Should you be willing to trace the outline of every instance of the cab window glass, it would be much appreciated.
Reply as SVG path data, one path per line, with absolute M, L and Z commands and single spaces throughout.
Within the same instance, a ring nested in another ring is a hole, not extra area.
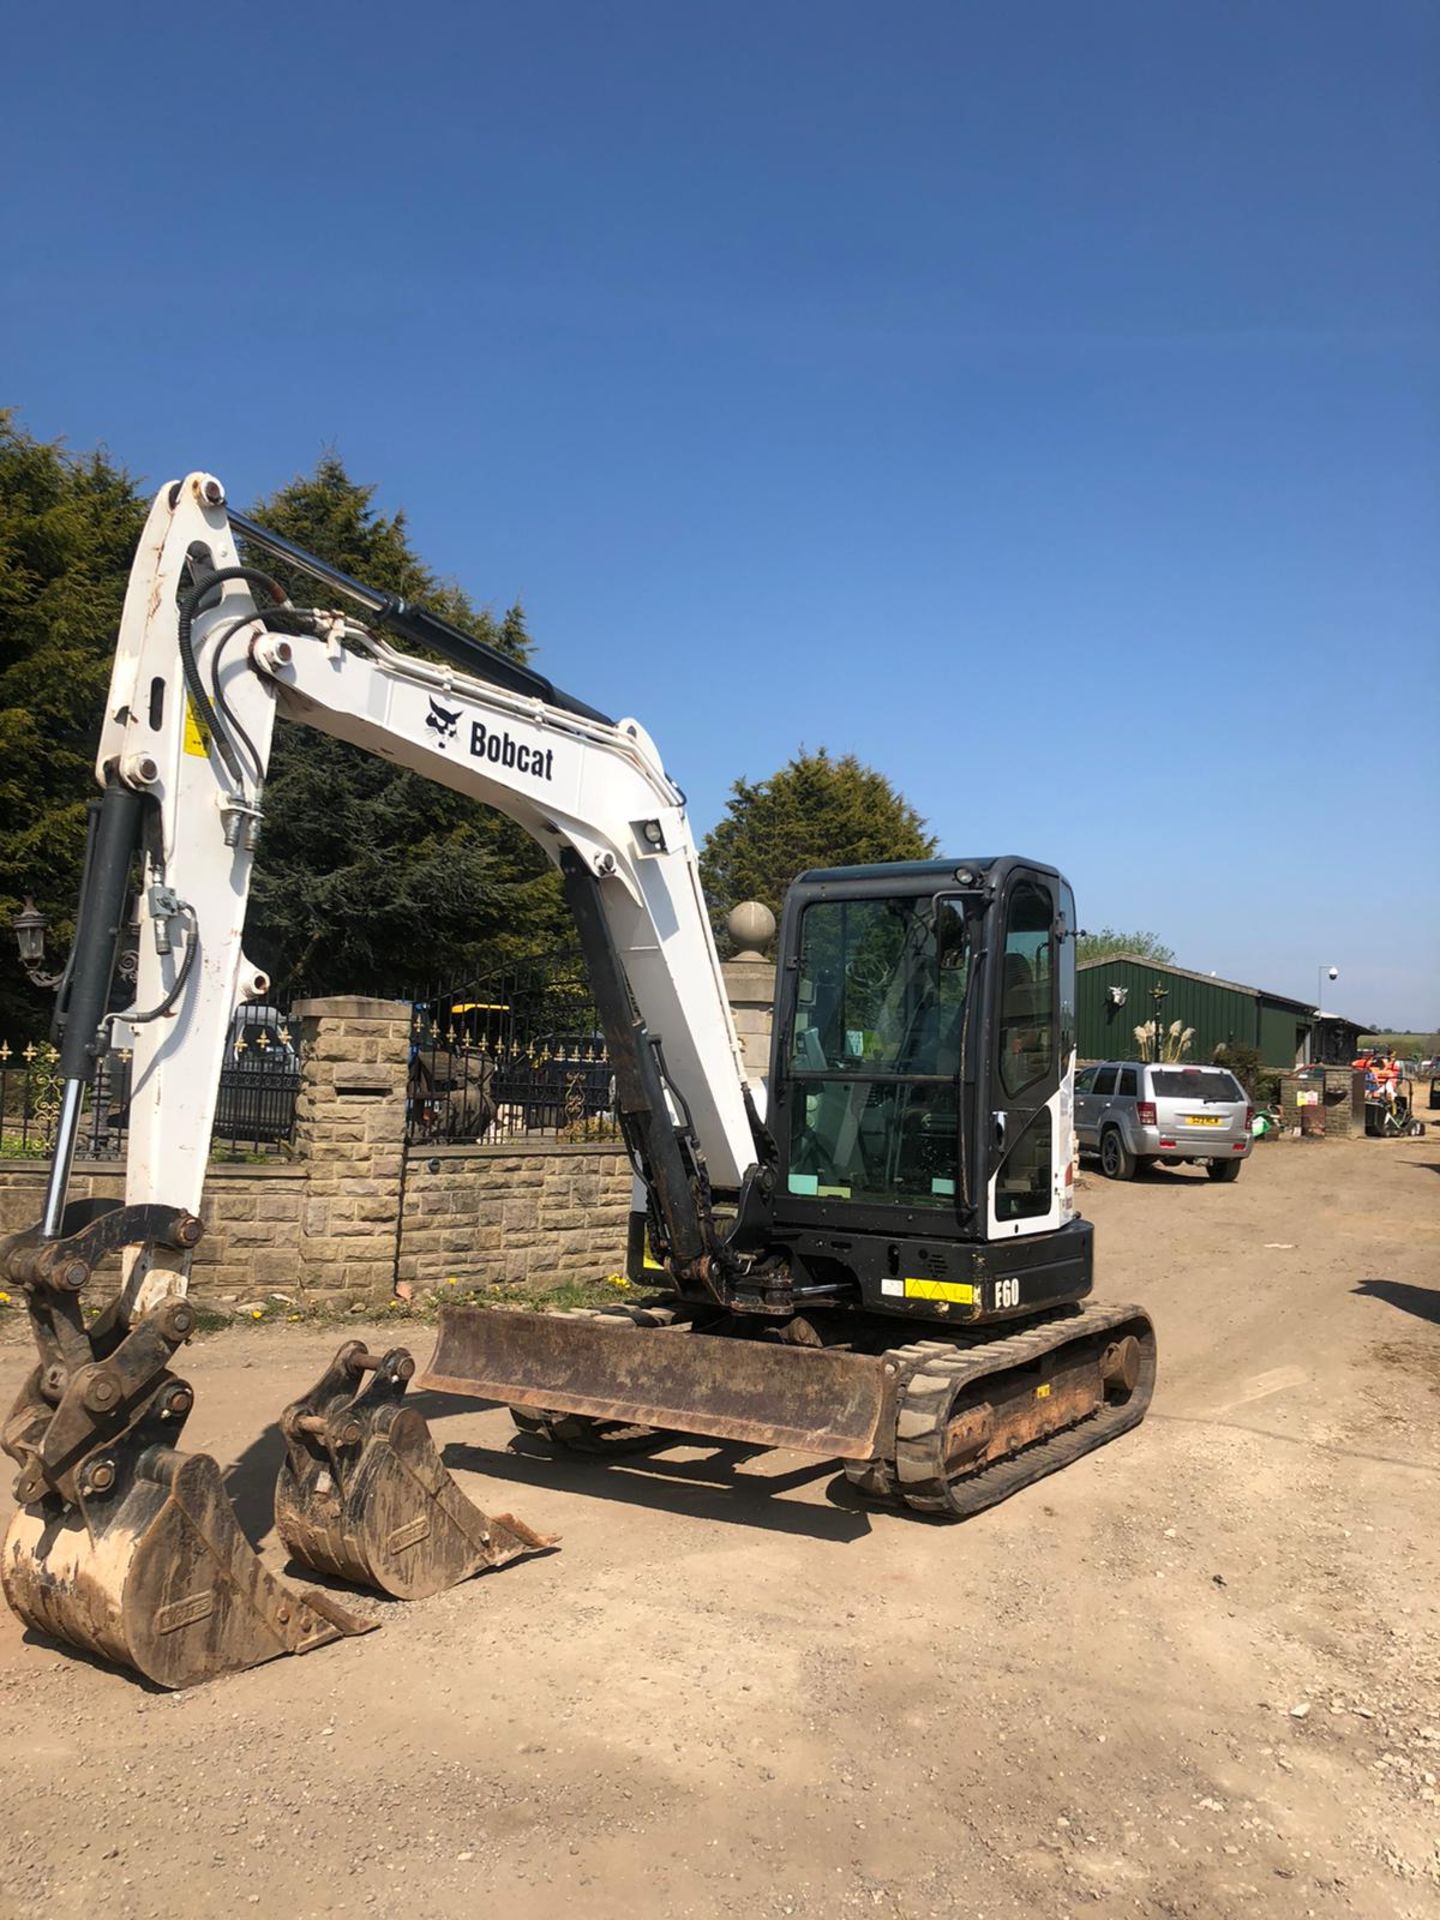
M 995 1185 L 995 1212 L 997 1220 L 1004 1222 L 1044 1216 L 1051 1210 L 1053 1189 L 1053 1140 L 1052 1117 L 1048 1107 L 1043 1107 L 1033 1114 L 1002 1163 Z
M 819 901 L 806 908 L 802 923 L 790 1052 L 788 1193 L 821 1201 L 954 1208 L 958 1174 L 958 1076 L 971 951 L 963 905 L 951 896 L 897 897 Z
M 1074 894 L 1068 883 L 1062 882 L 1060 888 L 1060 916 L 1061 920 L 1058 975 L 1059 983 L 1060 1053 L 1062 1064 L 1072 1058 L 1076 1045 L 1077 1023 L 1077 951 L 1078 930 Z
M 1054 906 L 1049 891 L 1033 881 L 1021 881 L 1012 893 L 1007 920 L 1000 993 L 1000 1077 L 1005 1093 L 1014 1096 L 1050 1072 L 1054 1060 L 1053 967 Z
M 794 1071 L 863 1073 L 954 1077 L 959 1071 L 960 1040 L 971 955 L 963 912 L 957 900 L 941 897 L 898 897 L 817 902 L 804 911 L 791 1054 Z

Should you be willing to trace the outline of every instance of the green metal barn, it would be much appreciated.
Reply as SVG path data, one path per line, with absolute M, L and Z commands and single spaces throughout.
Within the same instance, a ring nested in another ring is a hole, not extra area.
M 1078 1051 L 1081 1061 L 1136 1057 L 1135 1028 L 1159 1015 L 1166 1028 L 1176 1019 L 1196 1030 L 1186 1058 L 1195 1062 L 1209 1061 L 1218 1045 L 1257 1047 L 1266 1066 L 1286 1069 L 1304 1063 L 1315 1010 L 1313 1006 L 1249 986 L 1128 955 L 1082 962 L 1078 970 Z

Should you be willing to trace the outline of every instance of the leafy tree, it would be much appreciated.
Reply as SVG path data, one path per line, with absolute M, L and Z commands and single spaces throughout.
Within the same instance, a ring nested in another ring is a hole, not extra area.
M 824 748 L 811 753 L 804 749 L 766 781 L 735 781 L 725 815 L 705 839 L 700 858 L 702 878 L 718 922 L 740 901 L 758 899 L 778 914 L 787 888 L 796 875 L 809 867 L 921 859 L 933 856 L 937 845 L 922 819 L 884 775 L 864 765 L 851 753 L 834 760 Z
M 1156 934 L 1147 931 L 1119 932 L 1107 926 L 1096 933 L 1083 933 L 1077 941 L 1077 958 L 1080 963 L 1123 956 L 1131 956 L 1162 965 L 1174 964 L 1175 952 L 1162 942 Z
M 458 984 L 518 958 L 551 951 L 569 941 L 569 921 L 553 870 L 536 844 L 513 823 L 476 803 L 311 728 L 277 727 L 252 893 L 247 948 L 285 990 L 310 993 L 363 990 L 403 992 L 420 983 Z M 473 605 L 458 584 L 440 581 L 413 552 L 403 512 L 386 518 L 373 510 L 373 488 L 352 481 L 340 460 L 332 455 L 252 510 L 255 519 L 363 581 L 430 607 L 458 626 L 521 660 L 532 649 L 522 607 L 514 604 L 500 622 Z M 299 605 L 334 599 L 324 587 L 255 556 L 264 570 L 281 574 Z
M 1263 1107 L 1279 1104 L 1280 1075 L 1266 1067 L 1260 1049 L 1242 1044 L 1222 1043 L 1214 1048 L 1213 1057 L 1216 1064 L 1226 1068 L 1233 1073 L 1252 1100 Z
M 93 759 L 130 562 L 147 510 L 129 476 L 100 451 L 79 457 L 57 442 L 40 442 L 21 429 L 12 412 L 0 410 L 0 820 L 0 1038 L 38 1037 L 48 1025 L 51 996 L 31 987 L 21 971 L 8 925 L 28 893 L 52 921 L 52 954 L 62 953 L 71 937 L 86 831 L 85 801 L 94 793 Z

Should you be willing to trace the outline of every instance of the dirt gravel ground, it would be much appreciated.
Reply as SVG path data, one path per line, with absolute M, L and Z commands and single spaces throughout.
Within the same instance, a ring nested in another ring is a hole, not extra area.
M 363 1914 L 558 1916 L 878 1915 L 1428 1916 L 1440 1902 L 1440 1131 L 1418 1141 L 1265 1145 L 1233 1187 L 1181 1172 L 1113 1188 L 1092 1176 L 1083 1204 L 1098 1226 L 1102 1295 L 1143 1301 L 1159 1324 L 1162 1380 L 1142 1430 L 963 1527 L 859 1509 L 833 1468 L 791 1455 L 683 1446 L 623 1465 L 578 1463 L 516 1438 L 503 1411 L 432 1400 L 435 1435 L 472 1498 L 564 1535 L 564 1547 L 412 1607 L 366 1602 L 384 1631 L 171 1697 L 0 1624 L 0 1753 L 8 1806 L 0 1837 L 0 1911 L 6 1915 Z M 225 1461 L 243 1522 L 278 1568 L 268 1495 L 279 1439 L 262 1429 L 334 1348 L 334 1330 L 277 1326 L 202 1339 L 186 1363 L 199 1395 L 186 1440 Z M 0 1349 L 0 1392 L 8 1402 L 28 1358 L 15 1343 Z

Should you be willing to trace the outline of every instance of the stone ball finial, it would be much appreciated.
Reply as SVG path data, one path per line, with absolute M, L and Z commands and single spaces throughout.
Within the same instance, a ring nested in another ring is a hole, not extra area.
M 726 922 L 727 930 L 737 949 L 737 959 L 752 960 L 761 958 L 763 951 L 774 938 L 776 930 L 775 916 L 767 906 L 758 901 L 745 901 L 732 908 Z

